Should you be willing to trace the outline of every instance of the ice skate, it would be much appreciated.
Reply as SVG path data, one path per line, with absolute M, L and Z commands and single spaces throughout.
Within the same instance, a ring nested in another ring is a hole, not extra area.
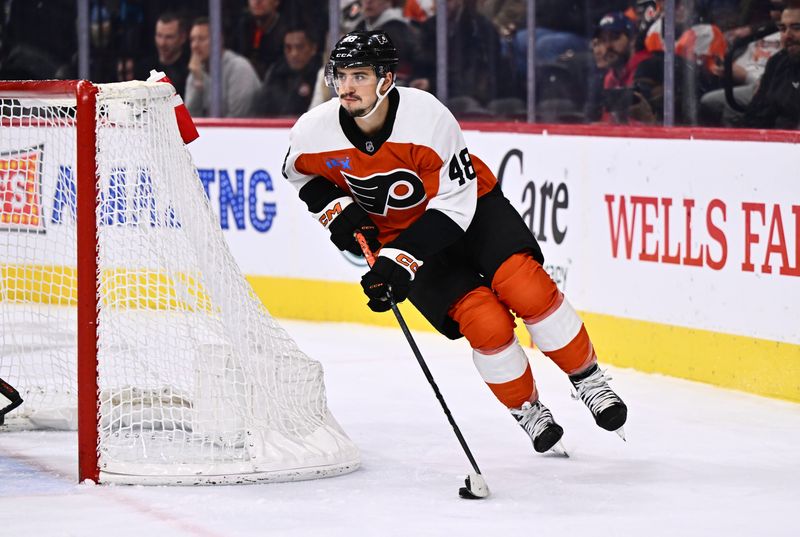
M 538 400 L 534 403 L 526 402 L 519 408 L 511 408 L 510 412 L 530 437 L 535 451 L 539 453 L 544 453 L 550 451 L 565 456 L 569 456 L 560 441 L 563 434 L 563 428 L 555 422 L 549 409 Z
M 582 401 L 590 410 L 598 426 L 606 430 L 615 432 L 625 441 L 623 426 L 627 418 L 627 407 L 619 397 L 609 386 L 607 381 L 611 379 L 600 370 L 599 365 L 595 364 L 590 368 L 581 374 L 569 376 L 576 393 L 573 397 Z

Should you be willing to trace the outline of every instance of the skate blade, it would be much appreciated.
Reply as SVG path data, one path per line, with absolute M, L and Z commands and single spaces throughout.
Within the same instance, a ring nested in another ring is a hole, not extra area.
M 622 440 L 626 442 L 627 441 L 626 438 L 625 434 L 624 427 L 620 427 L 620 428 L 614 431 Z
M 550 455 L 565 458 L 569 458 L 569 455 L 562 442 L 563 441 L 558 441 L 552 448 L 545 453 L 545 455 Z

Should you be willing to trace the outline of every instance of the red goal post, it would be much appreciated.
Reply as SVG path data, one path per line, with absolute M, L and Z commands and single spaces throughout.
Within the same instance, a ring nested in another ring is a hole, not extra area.
M 31 427 L 78 429 L 79 480 L 151 484 L 205 484 L 295 480 L 341 474 L 358 468 L 358 451 L 328 411 L 320 363 L 303 354 L 255 296 L 231 256 L 176 125 L 170 84 L 139 82 L 97 85 L 87 81 L 0 81 L 0 321 L 6 328 L 0 336 L 0 376 L 18 388 L 25 402 L 8 417 Z

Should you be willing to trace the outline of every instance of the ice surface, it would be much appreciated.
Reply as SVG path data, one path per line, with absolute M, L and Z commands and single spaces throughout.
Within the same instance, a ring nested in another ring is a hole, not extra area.
M 595 426 L 587 409 L 570 398 L 568 379 L 540 354 L 531 351 L 533 368 L 542 397 L 565 430 L 564 442 L 571 459 L 538 455 L 510 415 L 495 400 L 474 369 L 466 341 L 451 342 L 429 332 L 414 335 L 493 493 L 488 500 L 470 501 L 457 498 L 464 476 L 472 470 L 400 331 L 347 324 L 323 324 L 284 321 L 284 325 L 306 353 L 324 363 L 330 408 L 362 452 L 362 468 L 353 474 L 330 479 L 294 483 L 219 487 L 138 487 L 76 485 L 76 433 L 60 432 L 0 432 L 0 526 L 7 535 L 140 537 L 173 536 L 458 536 L 529 535 L 538 537 L 671 536 L 796 536 L 800 501 L 800 405 L 758 397 L 666 377 L 610 367 L 613 385 L 630 407 L 626 442 Z

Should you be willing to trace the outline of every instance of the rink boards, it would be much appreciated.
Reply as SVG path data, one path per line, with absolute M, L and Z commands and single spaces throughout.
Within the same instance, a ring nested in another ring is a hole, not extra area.
M 610 132 L 592 127 L 508 132 L 513 126 L 491 125 L 464 131 L 470 151 L 486 162 L 502 182 L 503 190 L 536 235 L 545 254 L 547 270 L 583 316 L 603 362 L 657 372 L 800 402 L 800 187 L 795 169 L 800 159 L 800 138 L 789 133 L 772 135 L 743 131 L 736 139 L 715 139 L 714 131 L 644 129 Z M 287 146 L 289 123 L 253 122 L 247 123 L 208 123 L 201 128 L 201 137 L 190 146 L 201 179 L 240 266 L 274 316 L 394 325 L 391 314 L 375 315 L 366 308 L 358 283 L 364 263 L 338 252 L 280 173 Z M 412 328 L 431 330 L 425 320 L 405 306 Z M 734 137 L 720 131 L 718 138 Z

